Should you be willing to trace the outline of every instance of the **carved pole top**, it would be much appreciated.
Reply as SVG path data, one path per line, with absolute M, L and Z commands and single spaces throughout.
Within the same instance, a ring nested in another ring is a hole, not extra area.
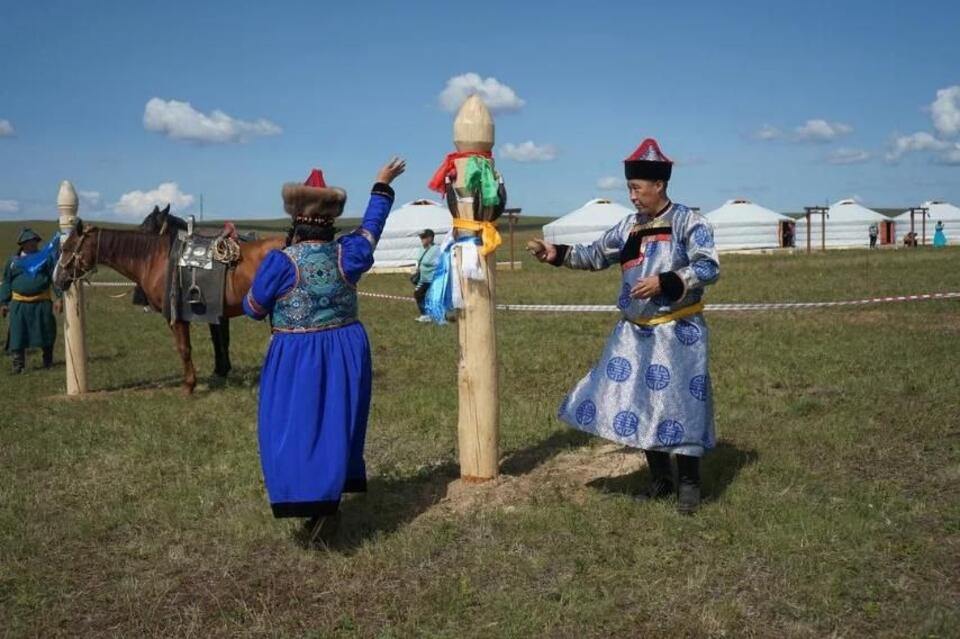
M 73 214 L 76 213 L 78 206 L 78 196 L 73 186 L 70 181 L 65 180 L 61 183 L 57 199 L 57 207 L 62 210 L 67 209 L 71 209 Z
M 482 99 L 476 95 L 471 95 L 463 104 L 459 110 L 454 122 L 453 129 L 454 143 L 457 151 L 490 151 L 494 145 L 495 127 L 491 114 Z

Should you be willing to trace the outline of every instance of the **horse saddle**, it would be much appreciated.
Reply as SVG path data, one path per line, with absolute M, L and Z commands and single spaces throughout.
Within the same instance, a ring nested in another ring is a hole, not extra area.
M 188 221 L 187 230 L 179 230 L 171 248 L 167 295 L 165 301 L 165 311 L 171 319 L 179 318 L 188 321 L 199 321 L 217 324 L 223 313 L 225 284 L 228 269 L 239 261 L 240 255 L 239 245 L 228 229 L 215 236 L 201 235 L 194 232 L 192 216 Z

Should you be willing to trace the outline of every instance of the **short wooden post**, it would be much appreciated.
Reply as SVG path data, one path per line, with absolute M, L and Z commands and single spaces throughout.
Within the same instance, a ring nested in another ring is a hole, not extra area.
M 492 251 L 483 261 L 484 281 L 465 279 L 460 268 L 461 252 L 458 246 L 454 252 L 464 305 L 458 321 L 460 352 L 458 371 L 459 395 L 458 437 L 461 479 L 468 481 L 480 482 L 498 477 L 498 440 L 499 420 L 498 365 L 495 324 L 495 290 L 496 256 Z M 491 151 L 494 143 L 494 123 L 486 105 L 475 94 L 465 101 L 458 113 L 453 126 L 454 142 L 457 151 Z M 459 218 L 474 220 L 472 194 L 463 188 L 468 158 L 455 159 Z M 492 215 L 492 207 L 482 207 L 479 220 L 489 220 Z M 456 230 L 457 237 L 479 235 L 471 231 Z
M 83 312 L 84 308 L 83 291 L 80 282 L 74 282 L 64 294 L 64 326 L 65 360 L 67 395 L 78 395 L 88 391 L 86 371 L 86 350 Z M 78 197 L 72 184 L 66 180 L 61 183 L 57 199 L 57 205 L 59 212 L 59 224 L 61 232 L 68 233 L 74 229 L 76 223 L 78 207 Z

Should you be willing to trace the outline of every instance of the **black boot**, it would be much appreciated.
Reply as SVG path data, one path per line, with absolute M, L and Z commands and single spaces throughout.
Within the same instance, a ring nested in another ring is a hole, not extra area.
M 650 483 L 646 490 L 636 496 L 637 500 L 644 501 L 658 499 L 668 499 L 674 495 L 674 484 L 672 478 L 672 472 L 669 453 L 644 450 L 651 477 Z
M 677 455 L 678 477 L 678 504 L 677 509 L 680 514 L 691 515 L 699 510 L 701 498 L 700 458 L 695 456 Z
M 329 548 L 332 544 L 338 530 L 340 521 L 340 513 L 339 511 L 330 515 L 313 517 L 304 522 L 304 530 L 308 547 L 316 547 Z
M 42 364 L 44 369 L 48 369 L 52 367 L 53 361 L 53 345 L 42 348 Z
M 19 374 L 23 372 L 25 367 L 25 351 L 22 350 L 13 352 L 12 357 L 12 370 L 13 374 Z

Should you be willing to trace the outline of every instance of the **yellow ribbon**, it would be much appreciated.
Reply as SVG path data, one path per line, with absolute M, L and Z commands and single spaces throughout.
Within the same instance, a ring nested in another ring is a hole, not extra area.
M 704 310 L 705 306 L 703 302 L 700 302 L 667 314 L 650 318 L 632 319 L 627 320 L 639 326 L 651 326 L 665 323 L 693 315 Z
M 12 293 L 12 300 L 15 301 L 25 303 L 35 303 L 37 302 L 51 299 L 51 293 L 49 289 L 34 295 L 25 295 L 15 292 Z
M 482 243 L 480 250 L 481 256 L 486 256 L 496 250 L 502 244 L 502 239 L 494 223 L 489 221 L 477 221 L 460 218 L 453 218 L 453 228 L 456 229 L 476 232 L 480 232 Z

